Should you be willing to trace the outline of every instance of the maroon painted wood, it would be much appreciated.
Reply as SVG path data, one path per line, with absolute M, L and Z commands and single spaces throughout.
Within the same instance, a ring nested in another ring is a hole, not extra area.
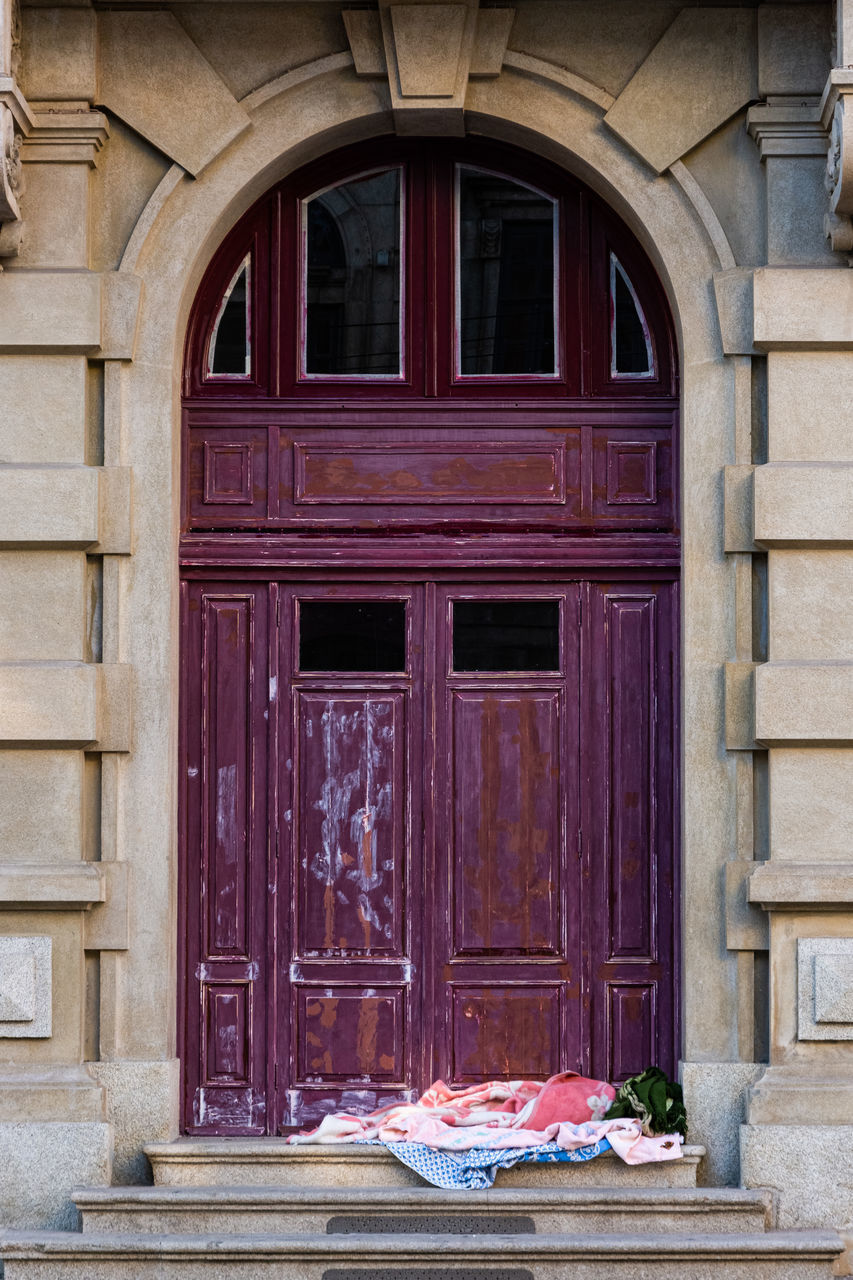
M 661 286 L 632 236 L 596 196 L 559 170 L 499 145 L 380 139 L 309 166 L 268 193 L 234 229 L 212 260 L 191 313 L 184 384 L 182 587 L 181 1039 L 185 1129 L 193 1133 L 263 1134 L 312 1123 L 340 1105 L 362 1110 L 417 1093 L 436 1076 L 461 1084 L 496 1076 L 537 1076 L 572 1067 L 617 1081 L 653 1062 L 673 1072 L 678 1054 L 677 392 L 672 328 Z M 376 165 L 402 165 L 406 186 L 405 379 L 302 379 L 298 375 L 299 200 Z M 557 198 L 560 210 L 560 376 L 456 378 L 453 369 L 453 166 L 460 161 L 505 174 Z M 549 671 L 455 671 L 452 662 L 455 601 L 554 601 L 559 608 L 559 662 Z M 405 604 L 405 662 L 394 672 L 300 670 L 300 616 L 307 603 L 337 600 Z M 252 373 L 246 380 L 204 377 L 207 342 L 223 291 L 246 252 L 252 253 Z M 630 276 L 652 331 L 656 378 L 618 381 L 610 376 L 609 255 L 613 251 Z

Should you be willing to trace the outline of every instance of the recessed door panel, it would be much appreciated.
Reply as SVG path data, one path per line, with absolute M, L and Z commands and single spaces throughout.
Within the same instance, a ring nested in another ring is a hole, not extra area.
M 357 691 L 338 693 L 296 690 L 294 706 L 298 780 L 296 875 L 300 908 L 297 923 L 298 955 L 401 956 L 403 884 L 405 868 L 405 808 L 404 793 L 406 720 L 404 691 L 388 694 Z
M 499 689 L 450 691 L 451 777 L 453 955 L 560 954 L 561 821 L 560 750 L 560 691 L 554 690 Z

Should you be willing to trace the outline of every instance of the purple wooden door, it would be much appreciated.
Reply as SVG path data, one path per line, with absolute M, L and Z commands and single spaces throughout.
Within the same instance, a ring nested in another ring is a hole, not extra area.
M 340 1106 L 363 1111 L 419 1092 L 439 1075 L 454 1084 L 575 1069 L 616 1082 L 654 1062 L 672 1073 L 677 1059 L 677 376 L 673 328 L 662 288 L 640 246 L 593 192 L 562 171 L 507 147 L 478 140 L 374 140 L 305 167 L 274 187 L 239 221 L 211 261 L 189 319 L 184 385 L 182 582 L 181 1019 L 185 1128 L 192 1133 L 261 1134 L 310 1125 Z
M 405 588 L 368 582 L 328 584 L 193 584 L 187 592 L 188 662 L 202 671 L 187 744 L 189 837 L 202 848 L 197 884 L 199 957 L 188 979 L 198 1012 L 187 1102 L 196 1132 L 263 1132 L 316 1123 L 330 1108 L 372 1109 L 392 1099 L 414 1096 L 437 1076 L 459 1085 L 494 1077 L 543 1077 L 570 1067 L 617 1081 L 655 1061 L 673 1070 L 673 719 L 674 589 L 672 582 L 498 582 L 485 585 L 426 582 Z

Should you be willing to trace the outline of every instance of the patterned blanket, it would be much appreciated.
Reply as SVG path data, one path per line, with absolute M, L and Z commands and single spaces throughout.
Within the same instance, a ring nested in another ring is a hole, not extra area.
M 441 1186 L 488 1186 L 494 1181 L 494 1169 L 541 1156 L 551 1159 L 582 1161 L 610 1148 L 628 1164 L 667 1161 L 681 1157 L 681 1139 L 676 1133 L 644 1134 L 641 1120 L 634 1116 L 610 1118 L 607 1114 L 616 1092 L 611 1085 L 566 1072 L 545 1081 L 491 1081 L 455 1091 L 439 1080 L 415 1102 L 395 1102 L 367 1115 L 342 1112 L 324 1117 L 317 1130 L 289 1137 L 289 1143 L 336 1143 L 378 1141 L 428 1179 L 440 1165 Z
M 598 1142 L 573 1150 L 566 1150 L 554 1142 L 528 1149 L 485 1150 L 476 1148 L 456 1153 L 433 1148 L 421 1143 L 403 1142 L 381 1144 L 374 1140 L 369 1145 L 385 1145 L 394 1156 L 434 1186 L 449 1190 L 466 1189 L 485 1189 L 493 1186 L 498 1170 L 510 1168 L 519 1163 L 584 1162 L 610 1149 L 610 1142 L 605 1138 Z

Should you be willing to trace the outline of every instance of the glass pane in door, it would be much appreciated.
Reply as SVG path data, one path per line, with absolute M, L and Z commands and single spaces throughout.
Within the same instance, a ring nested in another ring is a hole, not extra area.
M 486 171 L 460 166 L 457 171 L 457 372 L 462 375 L 552 375 L 556 374 L 555 337 L 557 201 L 530 187 Z
M 321 191 L 303 202 L 303 330 L 302 371 L 304 375 L 369 377 L 402 375 L 400 320 L 402 267 L 401 212 L 402 196 L 401 169 L 395 168 L 362 176 Z

